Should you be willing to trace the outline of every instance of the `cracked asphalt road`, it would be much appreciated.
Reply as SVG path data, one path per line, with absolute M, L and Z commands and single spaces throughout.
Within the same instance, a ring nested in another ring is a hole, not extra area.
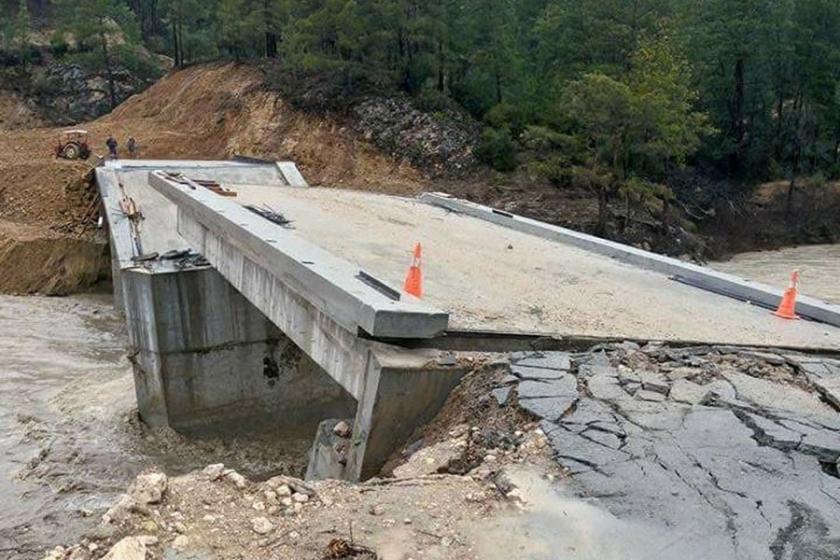
M 576 355 L 555 352 L 514 354 L 506 385 L 515 389 L 518 405 L 539 417 L 558 460 L 570 473 L 562 489 L 609 511 L 616 518 L 641 523 L 672 536 L 659 558 L 810 560 L 840 560 L 840 417 L 837 387 L 840 380 L 840 360 L 828 357 L 721 347 L 672 348 L 664 346 L 623 343 Z

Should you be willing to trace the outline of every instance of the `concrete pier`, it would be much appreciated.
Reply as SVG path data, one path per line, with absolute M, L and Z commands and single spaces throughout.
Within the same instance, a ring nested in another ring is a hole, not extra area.
M 149 169 L 161 169 L 234 185 L 239 181 L 264 181 L 273 188 L 292 187 L 281 170 L 295 166 L 230 162 L 194 162 L 129 161 L 109 163 L 97 170 L 97 179 L 109 222 L 116 303 L 126 314 L 139 411 L 144 421 L 153 426 L 167 425 L 180 430 L 232 425 L 243 420 L 269 416 L 296 429 L 314 429 L 323 418 L 355 414 L 356 401 L 324 372 L 286 336 L 196 253 L 173 259 L 138 260 L 140 248 L 144 254 L 174 250 L 184 252 L 189 248 L 174 228 L 175 211 L 168 202 L 146 186 Z M 119 202 L 131 198 L 143 217 L 132 223 Z
M 353 434 L 344 450 L 325 448 L 309 470 L 312 477 L 338 476 L 353 480 L 371 476 L 418 425 L 432 418 L 467 369 L 437 350 L 406 350 L 370 340 L 366 336 L 432 336 L 444 332 L 447 315 L 418 301 L 394 301 L 329 253 L 304 246 L 298 247 L 304 256 L 295 258 L 292 239 L 283 239 L 283 231 L 272 231 L 273 242 L 254 247 L 259 237 L 217 236 L 149 184 L 151 170 L 164 171 L 168 176 L 217 181 L 233 189 L 251 181 L 278 190 L 301 186 L 293 164 L 250 164 L 235 162 L 131 162 L 110 163 L 96 172 L 110 228 L 116 301 L 126 314 L 139 412 L 147 424 L 185 430 L 225 429 L 245 421 L 266 420 L 278 427 L 316 435 L 320 423 L 331 418 L 353 418 Z M 212 211 L 204 217 L 220 219 L 229 226 L 248 222 L 256 233 L 269 222 L 234 203 L 235 223 Z M 210 203 L 225 199 L 201 187 L 195 194 Z M 142 217 L 132 219 L 126 211 L 126 199 L 132 199 Z M 254 250 L 244 253 L 233 248 L 250 245 Z M 306 275 L 317 260 L 317 273 Z M 289 266 L 298 277 L 277 267 Z M 281 240 L 285 250 L 271 250 Z

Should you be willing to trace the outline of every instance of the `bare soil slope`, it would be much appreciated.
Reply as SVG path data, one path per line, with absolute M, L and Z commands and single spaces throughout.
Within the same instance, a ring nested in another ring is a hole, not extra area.
M 143 93 L 129 99 L 113 113 L 83 126 L 88 130 L 95 155 L 87 163 L 56 160 L 51 152 L 61 130 L 46 128 L 4 130 L 0 123 L 0 171 L 4 179 L 0 184 L 0 270 L 0 292 L 61 294 L 72 292 L 94 281 L 108 260 L 104 245 L 95 239 L 95 192 L 90 185 L 90 170 L 105 150 L 104 141 L 111 133 L 124 145 L 127 138 L 134 135 L 140 147 L 140 157 L 214 159 L 244 156 L 295 160 L 310 183 L 412 194 L 423 190 L 421 173 L 381 153 L 337 117 L 312 116 L 291 108 L 278 94 L 265 88 L 263 72 L 251 66 L 228 63 L 198 66 L 174 72 Z

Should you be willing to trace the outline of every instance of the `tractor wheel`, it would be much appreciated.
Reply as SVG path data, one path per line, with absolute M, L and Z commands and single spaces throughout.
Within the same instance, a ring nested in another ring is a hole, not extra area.
M 70 143 L 65 146 L 62 152 L 62 156 L 66 159 L 70 160 L 74 160 L 78 158 L 80 154 L 80 149 L 76 144 Z

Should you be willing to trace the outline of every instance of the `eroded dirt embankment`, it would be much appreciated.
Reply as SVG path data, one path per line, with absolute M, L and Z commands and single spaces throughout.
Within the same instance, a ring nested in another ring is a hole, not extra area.
M 410 195 L 422 190 L 422 175 L 409 165 L 377 150 L 339 118 L 310 115 L 291 108 L 276 92 L 266 89 L 263 71 L 251 66 L 234 64 L 210 64 L 174 72 L 143 93 L 130 98 L 114 112 L 98 120 L 80 125 L 89 131 L 94 155 L 88 162 L 72 162 L 56 159 L 52 153 L 61 129 L 41 128 L 0 131 L 0 172 L 4 179 L 0 185 L 0 268 L 16 271 L 0 280 L 0 292 L 57 294 L 75 291 L 96 280 L 102 264 L 97 257 L 105 250 L 95 237 L 95 216 L 90 205 L 94 192 L 89 185 L 89 171 L 103 153 L 105 139 L 112 133 L 123 146 L 130 135 L 137 138 L 140 158 L 168 158 L 225 159 L 238 155 L 296 161 L 310 183 L 395 192 Z
M 0 276 L 0 293 L 7 293 L 63 295 L 75 292 L 82 287 L 94 284 L 99 279 L 107 265 L 107 248 L 104 244 L 86 236 L 51 234 L 36 226 L 5 223 L 0 223 L 0 268 L 3 272 Z

